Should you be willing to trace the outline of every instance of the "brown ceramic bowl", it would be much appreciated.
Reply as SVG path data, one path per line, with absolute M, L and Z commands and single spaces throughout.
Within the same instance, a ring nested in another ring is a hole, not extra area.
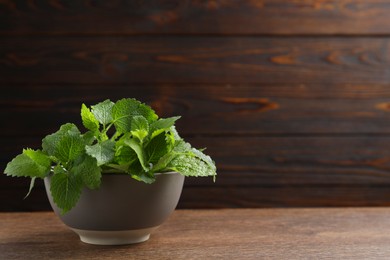
M 80 236 L 81 241 L 92 244 L 109 245 L 113 245 L 137 243 L 145 241 L 149 239 L 150 233 L 163 223 L 175 209 L 180 197 L 184 180 L 184 176 L 174 172 L 157 174 L 156 181 L 152 184 L 146 184 L 142 182 L 134 180 L 130 176 L 122 174 L 103 174 L 101 186 L 99 189 L 95 190 L 84 189 L 76 206 L 64 215 L 61 215 L 61 210 L 54 204 L 50 191 L 50 177 L 46 177 L 44 181 L 48 198 L 53 209 L 59 218 L 68 226 Z

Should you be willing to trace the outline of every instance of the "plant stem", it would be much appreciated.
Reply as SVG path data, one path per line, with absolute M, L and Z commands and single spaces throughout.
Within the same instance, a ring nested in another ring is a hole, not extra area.
M 111 138 L 112 141 L 115 141 L 116 138 L 120 136 L 120 133 L 116 131 L 112 137 Z

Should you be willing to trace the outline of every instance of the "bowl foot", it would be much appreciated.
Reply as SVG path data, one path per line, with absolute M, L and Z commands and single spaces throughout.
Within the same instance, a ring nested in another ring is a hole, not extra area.
M 112 231 L 102 231 L 86 230 L 82 230 L 73 228 L 71 229 L 80 236 L 80 240 L 85 243 L 97 245 L 121 245 L 139 243 L 143 242 L 148 240 L 151 232 L 157 228 L 156 226 L 151 228 L 140 229 L 134 230 Z

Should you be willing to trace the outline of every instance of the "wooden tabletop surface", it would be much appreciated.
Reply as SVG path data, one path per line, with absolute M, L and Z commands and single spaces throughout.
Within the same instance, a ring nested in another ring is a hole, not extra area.
M 0 259 L 160 259 L 390 259 L 390 208 L 320 208 L 308 209 L 290 208 L 288 209 L 233 209 L 211 210 L 176 210 L 166 223 L 153 233 L 149 241 L 139 244 L 123 246 L 97 246 L 85 244 L 79 241 L 78 236 L 64 226 L 52 212 L 34 213 L 0 213 Z

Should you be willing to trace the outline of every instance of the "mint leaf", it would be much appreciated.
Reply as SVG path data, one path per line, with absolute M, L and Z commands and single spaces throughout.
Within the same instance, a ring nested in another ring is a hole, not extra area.
M 39 150 L 33 150 L 28 148 L 23 150 L 23 154 L 25 154 L 26 155 L 36 163 L 41 166 L 45 168 L 45 169 L 49 169 L 51 165 L 51 161 L 48 156 L 41 151 Z
M 99 123 L 97 119 L 96 119 L 94 115 L 90 110 L 85 104 L 82 104 L 81 112 L 82 122 L 85 127 L 89 130 L 93 132 L 97 131 L 99 128 Z
M 12 161 L 8 163 L 4 172 L 6 175 L 16 177 L 36 177 L 43 178 L 49 173 L 50 169 L 51 162 L 49 158 L 45 154 L 40 151 L 35 151 L 28 149 L 23 151 L 23 153 L 15 157 Z
M 95 117 L 101 124 L 105 125 L 111 123 L 113 119 L 112 116 L 112 109 L 114 105 L 114 103 L 113 102 L 109 100 L 104 100 L 106 101 L 101 102 L 96 105 L 92 106 L 92 112 Z
M 151 123 L 157 120 L 158 118 L 158 117 L 154 110 L 149 106 L 145 104 L 141 103 L 140 103 L 139 107 L 138 107 L 136 112 L 140 115 L 141 115 L 146 118 L 149 123 Z
M 54 201 L 58 207 L 62 210 L 61 214 L 64 214 L 74 207 L 79 199 L 82 190 L 83 184 L 82 180 L 80 175 L 69 174 L 69 173 L 56 167 L 56 171 L 51 178 L 51 186 L 50 190 Z
M 171 140 L 167 138 L 165 132 L 163 132 L 154 138 L 149 142 L 145 148 L 145 152 L 146 156 L 148 162 L 154 163 L 158 161 L 161 157 L 168 153 L 172 148 L 173 144 L 168 141 Z
M 182 139 L 178 133 L 175 126 L 174 125 L 169 128 L 169 132 L 171 132 L 175 140 L 180 140 Z
M 136 137 L 142 142 L 147 135 L 148 135 L 149 129 L 149 125 L 147 119 L 142 116 L 134 116 L 131 125 L 131 134 Z
M 128 173 L 128 169 L 130 164 L 120 164 L 122 165 L 114 164 L 108 164 L 107 166 L 108 168 L 106 170 L 107 174 L 109 172 L 116 173 L 120 172 L 121 173 Z
M 160 118 L 160 119 L 152 123 L 150 127 L 150 131 L 152 134 L 152 138 L 160 133 L 165 130 L 167 130 L 173 126 L 177 120 L 181 118 L 182 117 L 178 116 L 176 117 L 164 118 Z
M 192 149 L 190 144 L 181 139 L 182 140 L 178 140 L 175 142 L 173 150 L 178 153 L 185 153 L 191 151 L 191 149 Z
M 210 156 L 206 155 L 202 152 L 194 148 L 192 148 L 191 151 L 195 156 L 207 164 L 214 172 L 216 171 L 216 167 L 213 160 L 212 160 Z
M 171 170 L 179 172 L 186 176 L 216 176 L 216 168 L 214 163 L 211 158 L 200 151 L 196 149 L 191 147 L 191 145 L 183 140 L 177 140 L 175 144 L 174 148 L 169 152 L 160 158 L 157 163 L 154 164 L 150 172 L 165 172 Z
M 158 160 L 158 162 L 154 164 L 152 170 L 151 168 L 151 172 L 156 173 L 157 173 L 161 172 L 166 171 L 167 166 L 172 160 L 178 156 L 178 154 L 174 152 L 171 152 L 166 154 Z
M 69 131 L 63 135 L 59 140 L 57 144 L 57 146 L 54 152 L 54 156 L 60 160 L 61 162 L 66 163 L 75 159 L 83 153 L 85 145 L 84 141 L 82 137 L 79 133 L 76 133 Z
M 48 155 L 53 156 L 57 150 L 58 144 L 62 137 L 66 134 L 72 133 L 75 134 L 79 134 L 80 136 L 80 132 L 78 129 L 76 125 L 69 123 L 62 125 L 58 131 L 52 134 L 48 135 L 42 140 L 42 144 L 43 152 L 47 153 Z
M 111 162 L 114 158 L 115 152 L 115 142 L 111 140 L 107 140 L 102 142 L 91 146 L 86 146 L 85 149 L 87 154 L 93 157 L 97 160 L 97 165 L 100 166 L 107 163 Z
M 133 162 L 135 160 L 137 160 L 137 155 L 133 149 L 128 146 L 120 146 L 120 147 L 116 149 L 115 156 L 115 161 L 120 165 L 129 164 Z
M 87 132 L 81 136 L 83 140 L 86 145 L 92 145 L 92 143 L 96 140 L 95 135 L 96 134 L 91 131 L 89 131 Z
M 135 161 L 130 165 L 128 170 L 132 177 L 133 178 L 139 181 L 142 181 L 149 184 L 154 182 L 155 180 L 154 176 L 153 174 L 149 174 L 146 172 L 145 171 L 139 161 Z
M 112 112 L 114 123 L 115 126 L 117 131 L 124 133 L 132 131 L 131 130 L 131 122 L 134 116 L 139 114 L 136 112 L 138 107 L 140 104 L 140 102 L 134 99 L 122 99 L 118 101 L 117 101 L 114 106 L 112 110 Z
M 130 148 L 134 150 L 137 155 L 139 161 L 142 167 L 145 171 L 147 171 L 149 170 L 145 163 L 146 163 L 144 152 L 144 151 L 141 145 L 133 139 L 128 139 L 123 142 L 130 147 Z
M 132 131 L 131 127 L 132 121 L 134 116 L 142 116 L 150 123 L 158 119 L 158 117 L 152 109 L 148 106 L 134 99 L 122 99 L 117 101 L 112 109 L 112 112 L 114 123 L 116 130 L 122 133 L 126 133 Z
M 77 161 L 79 161 L 77 165 L 73 166 L 74 167 L 70 170 L 72 174 L 81 176 L 83 182 L 88 188 L 93 189 L 100 187 L 102 174 L 101 173 L 101 169 L 98 165 L 96 159 L 88 155 L 84 155 Z
M 179 155 L 173 159 L 167 166 L 167 169 L 178 172 L 183 175 L 186 176 L 193 176 L 197 177 L 202 176 L 214 176 L 217 174 L 216 173 L 212 167 L 211 167 L 205 162 L 196 157 L 189 155 Z

